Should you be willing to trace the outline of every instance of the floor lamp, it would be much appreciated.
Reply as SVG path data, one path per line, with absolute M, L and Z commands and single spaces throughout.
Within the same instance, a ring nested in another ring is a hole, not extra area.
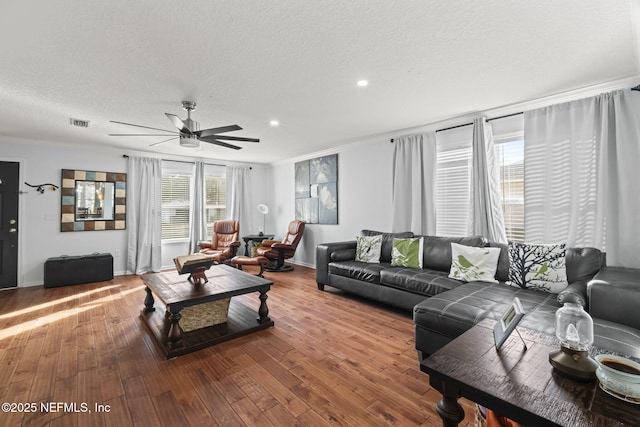
M 259 233 L 260 236 L 263 236 L 264 234 L 266 222 L 266 214 L 268 214 L 269 210 L 268 206 L 264 204 L 260 204 L 257 206 L 257 210 L 262 214 L 263 214 L 263 226 Z

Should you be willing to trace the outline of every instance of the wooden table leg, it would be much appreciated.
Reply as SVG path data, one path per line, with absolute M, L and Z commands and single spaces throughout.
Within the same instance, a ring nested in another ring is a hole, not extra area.
M 259 298 L 261 300 L 258 312 L 259 316 L 257 320 L 260 324 L 270 321 L 268 308 L 266 301 L 268 297 L 267 294 L 268 288 L 263 288 L 265 289 L 260 289 L 260 293 Z
M 153 295 L 151 290 L 149 287 L 145 287 L 146 294 L 144 302 L 144 307 L 142 311 L 144 313 L 149 313 L 155 311 L 154 304 L 155 303 Z
M 445 383 L 443 384 L 442 399 L 437 404 L 436 409 L 443 422 L 443 427 L 457 427 L 460 422 L 464 420 L 464 410 L 458 402 L 458 389 Z
M 175 313 L 171 313 L 169 319 L 171 323 L 168 333 L 169 346 L 174 347 L 179 346 L 178 344 L 182 338 L 182 331 L 179 325 L 179 320 L 181 319 L 182 315 L 179 312 Z

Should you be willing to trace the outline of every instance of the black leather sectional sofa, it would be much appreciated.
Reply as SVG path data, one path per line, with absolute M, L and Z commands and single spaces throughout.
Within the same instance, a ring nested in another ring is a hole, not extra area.
M 594 337 L 595 345 L 620 353 L 640 358 L 640 270 L 606 266 L 604 253 L 594 248 L 568 248 L 566 266 L 569 286 L 557 295 L 507 285 L 509 261 L 506 245 L 488 242 L 484 237 L 446 237 L 424 236 L 423 268 L 419 269 L 391 266 L 391 250 L 393 238 L 419 237 L 410 232 L 398 233 L 383 233 L 363 229 L 362 235 L 384 234 L 380 263 L 371 264 L 355 261 L 356 241 L 319 244 L 316 250 L 316 280 L 319 289 L 330 286 L 413 312 L 415 327 L 415 345 L 421 358 L 428 356 L 485 318 L 498 319 L 517 296 L 521 300 L 526 315 L 520 326 L 551 334 L 555 334 L 555 311 L 566 302 L 580 303 L 594 318 Z M 502 248 L 495 279 L 500 283 L 474 282 L 462 282 L 448 277 L 451 266 L 451 242 L 471 246 L 490 246 Z

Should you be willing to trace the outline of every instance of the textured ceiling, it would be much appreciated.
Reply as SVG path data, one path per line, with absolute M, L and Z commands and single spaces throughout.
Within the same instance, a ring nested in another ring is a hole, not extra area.
M 1 6 L 0 28 L 0 136 L 69 144 L 115 146 L 130 150 L 267 164 L 336 147 L 378 134 L 394 132 L 453 117 L 639 75 L 637 37 L 633 26 L 634 0 L 619 1 L 549 0 L 536 1 L 366 0 L 177 1 L 161 0 L 60 1 L 10 0 Z M 237 143 L 245 148 L 236 151 L 208 145 L 196 150 L 179 147 L 177 140 L 149 148 L 162 137 L 109 137 L 108 133 L 137 133 L 136 129 L 108 122 L 114 120 L 172 130 L 165 112 L 187 117 L 180 104 L 183 99 L 195 100 L 198 106 L 192 117 L 204 128 L 238 123 L 244 130 L 229 135 L 261 138 L 260 144 Z M 88 130 L 69 126 L 69 117 L 91 121 Z M 369 79 L 370 85 L 362 89 L 355 84 L 358 79 Z M 276 129 L 268 124 L 272 118 L 282 123 Z

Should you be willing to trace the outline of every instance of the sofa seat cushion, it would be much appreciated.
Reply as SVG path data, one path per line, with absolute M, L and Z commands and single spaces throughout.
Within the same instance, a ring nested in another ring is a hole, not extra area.
M 329 263 L 329 273 L 357 280 L 374 284 L 380 284 L 380 272 L 386 268 L 390 268 L 390 264 L 384 263 L 369 263 L 353 260 L 349 261 L 333 262 Z
M 556 295 L 507 286 L 503 284 L 488 284 L 480 282 L 472 282 L 420 302 L 414 308 L 414 322 L 417 328 L 424 330 L 416 334 L 416 344 L 420 350 L 426 341 L 448 337 L 452 340 L 485 318 L 499 319 L 515 297 L 519 298 L 526 314 L 519 326 L 555 336 L 555 313 L 561 305 L 557 303 Z M 594 345 L 615 353 L 640 358 L 640 330 L 628 326 L 594 317 Z M 444 345 L 448 341 L 442 341 L 437 347 Z
M 427 299 L 414 307 L 414 321 L 415 325 L 444 336 L 455 338 L 485 318 L 498 320 L 511 304 L 515 297 L 519 297 L 526 315 L 519 325 L 549 334 L 555 334 L 555 312 L 560 306 L 557 302 L 557 295 L 510 287 L 501 283 L 496 284 L 479 282 L 471 282 Z
M 448 277 L 448 272 L 424 269 L 396 267 L 392 267 L 381 270 L 380 277 L 380 284 L 386 286 L 409 291 L 413 293 L 430 297 L 452 289 L 462 285 L 463 282 Z

